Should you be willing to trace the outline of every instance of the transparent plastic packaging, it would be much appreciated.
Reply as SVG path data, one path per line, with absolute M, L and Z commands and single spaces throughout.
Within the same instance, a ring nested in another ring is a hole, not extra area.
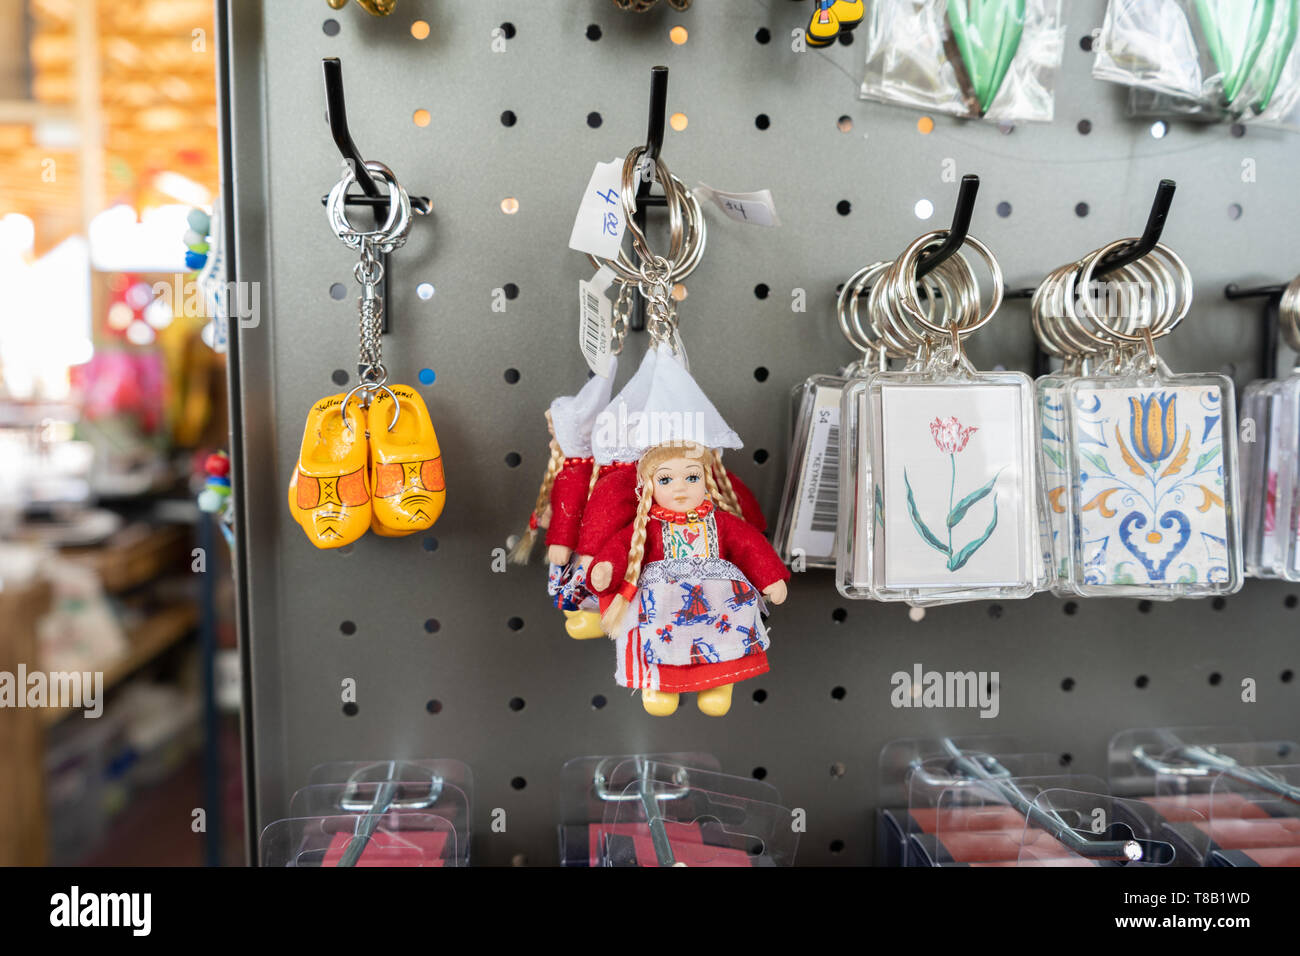
M 998 123 L 1051 122 L 1054 112 L 1054 85 L 1064 46 L 1065 24 L 1062 0 L 878 0 L 868 5 L 865 26 L 866 68 L 860 94 L 862 98 Z
M 1130 110 L 1133 115 L 1192 115 L 1211 120 L 1225 119 L 1294 128 L 1300 119 L 1300 53 L 1296 41 L 1300 10 L 1292 0 L 1111 0 L 1101 29 L 1094 41 L 1093 77 L 1131 87 Z
M 1017 372 L 976 372 L 963 361 L 949 370 L 940 356 L 926 370 L 876 373 L 848 384 L 843 391 L 841 458 L 853 480 L 841 480 L 840 523 L 837 539 L 837 586 L 846 597 L 908 602 L 920 606 L 967 600 L 1029 597 L 1045 583 L 1034 455 L 1034 389 L 1029 377 Z
M 1069 458 L 1069 506 L 1073 529 L 1072 585 L 1079 595 L 1099 597 L 1139 597 L 1159 600 L 1232 594 L 1242 586 L 1242 558 L 1237 499 L 1236 423 L 1233 385 L 1225 376 L 1214 374 L 1174 375 L 1157 359 L 1150 363 L 1143 357 L 1118 373 L 1073 379 L 1066 389 L 1071 451 Z
M 839 494 L 838 487 L 840 467 L 840 407 L 842 392 L 847 379 L 837 376 L 820 375 L 811 377 L 793 391 L 793 422 L 788 469 L 773 539 L 780 558 L 795 569 L 835 567 L 835 542 Z
M 631 757 L 624 767 L 614 769 L 612 779 L 630 779 L 626 786 L 606 803 L 604 849 L 601 858 L 603 866 L 672 866 L 751 867 L 792 866 L 799 838 L 791 824 L 791 810 L 779 804 L 779 795 L 773 786 L 751 778 L 744 778 Z
M 273 822 L 264 829 L 259 839 L 259 858 L 262 866 L 275 867 L 391 866 L 450 867 L 464 865 L 463 848 L 458 847 L 456 830 L 450 821 L 438 815 L 418 811 L 393 810 L 375 814 L 346 814 L 284 819 Z
M 1111 0 L 1107 7 L 1102 26 L 1093 40 L 1094 61 L 1092 71 L 1093 78 L 1167 95 L 1188 102 L 1193 111 L 1203 104 L 1207 81 L 1215 78 L 1212 68 L 1208 78 L 1194 30 L 1187 0 Z
M 471 769 L 461 761 L 446 759 L 385 760 L 332 762 L 314 766 L 309 773 L 307 785 L 292 794 L 288 818 L 268 824 L 260 839 L 262 865 L 290 866 L 468 866 L 471 841 L 473 782 Z
M 1267 765 L 1261 763 L 1215 776 L 1210 789 L 1210 818 L 1207 837 L 1213 844 L 1212 865 L 1290 867 L 1300 865 L 1300 766 L 1294 763 Z M 1293 760 L 1296 753 L 1294 749 L 1289 752 Z
M 1300 803 L 1300 766 L 1294 765 L 1300 749 L 1294 741 L 1253 741 L 1242 728 L 1201 727 L 1136 729 L 1118 733 L 1109 744 L 1111 788 L 1137 798 L 1140 809 L 1135 812 L 1150 824 L 1158 824 L 1165 837 L 1185 854 L 1198 853 L 1206 865 L 1296 865 L 1300 860 L 1300 821 L 1296 808 Z
M 603 865 L 605 838 L 609 833 L 604 823 L 609 802 L 618 798 L 637 775 L 637 759 L 677 767 L 684 775 L 694 770 L 720 772 L 720 765 L 713 755 L 695 752 L 638 755 L 609 755 L 574 758 L 563 764 L 560 780 L 560 823 L 558 829 L 561 866 L 594 867 Z M 639 831 L 629 828 L 624 833 L 644 833 L 644 827 Z

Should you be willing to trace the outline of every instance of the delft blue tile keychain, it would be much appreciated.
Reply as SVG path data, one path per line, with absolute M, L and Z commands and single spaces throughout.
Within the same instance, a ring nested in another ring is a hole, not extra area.
M 1113 341 L 1114 355 L 1100 372 L 1071 379 L 1062 390 L 1069 548 L 1068 588 L 1080 595 L 1169 599 L 1233 593 L 1242 585 L 1242 561 L 1237 502 L 1237 467 L 1234 394 L 1231 381 L 1219 374 L 1172 374 L 1155 352 L 1155 341 L 1173 331 L 1189 312 L 1193 285 L 1185 264 L 1168 248 L 1158 244 L 1148 262 L 1159 291 L 1142 300 L 1142 285 L 1120 291 L 1145 304 L 1127 320 L 1117 321 L 1097 306 L 1104 295 L 1115 291 L 1122 278 L 1095 285 L 1093 277 L 1101 260 L 1130 243 L 1122 239 L 1092 253 L 1077 264 L 1077 316 L 1070 310 L 1058 317 Z

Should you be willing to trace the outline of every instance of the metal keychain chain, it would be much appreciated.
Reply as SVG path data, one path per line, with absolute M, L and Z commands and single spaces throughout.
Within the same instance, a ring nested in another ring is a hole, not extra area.
M 382 328 L 385 302 L 379 292 L 384 276 L 383 256 L 402 246 L 408 237 L 411 221 L 411 207 L 409 197 L 388 167 L 376 161 L 368 161 L 365 166 L 376 181 L 387 186 L 389 192 L 388 217 L 383 225 L 371 231 L 357 230 L 346 218 L 347 189 L 357 180 L 352 163 L 344 161 L 343 176 L 330 192 L 327 202 L 327 213 L 334 232 L 347 247 L 359 251 L 359 260 L 354 269 L 354 277 L 362 289 L 358 303 L 359 333 L 358 384 L 347 393 L 340 411 L 350 429 L 350 421 L 345 414 L 347 404 L 358 391 L 362 408 L 368 408 L 376 392 L 386 392 L 394 401 L 394 416 L 387 429 L 392 430 L 400 416 L 400 404 L 386 383 L 388 375 L 382 359 Z
M 361 296 L 358 300 L 359 318 L 359 379 L 363 386 L 369 386 L 370 393 L 384 386 L 387 380 L 387 371 L 382 360 L 382 323 L 384 311 L 384 300 L 379 294 L 379 287 L 384 275 L 383 263 L 376 251 L 374 241 L 364 238 L 360 248 L 361 258 L 354 268 L 354 276 L 361 287 Z

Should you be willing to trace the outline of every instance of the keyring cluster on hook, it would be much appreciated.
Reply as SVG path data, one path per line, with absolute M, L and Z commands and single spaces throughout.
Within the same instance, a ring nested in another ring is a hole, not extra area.
M 646 303 L 646 326 L 654 340 L 677 348 L 677 320 L 674 287 L 693 272 L 701 260 L 707 238 L 706 222 L 698 199 L 679 178 L 672 174 L 661 157 L 652 157 L 647 146 L 636 146 L 628 154 L 623 165 L 619 195 L 636 263 L 621 249 L 617 258 L 607 259 L 588 254 L 593 267 L 610 269 L 620 287 L 615 303 L 613 328 L 614 354 L 619 353 L 630 325 L 633 291 L 638 291 Z M 668 211 L 670 236 L 667 255 L 654 253 L 637 219 L 639 181 L 659 183 L 664 191 L 663 201 Z
M 860 269 L 842 286 L 837 303 L 838 322 L 848 341 L 863 354 L 855 370 L 862 372 L 885 370 L 888 359 L 905 359 L 920 367 L 938 357 L 955 367 L 964 364 L 962 340 L 986 324 L 1002 302 L 1002 270 L 986 244 L 969 234 L 962 237 L 961 247 L 969 245 L 990 270 L 992 291 L 986 306 L 983 301 L 980 284 L 967 258 L 960 249 L 942 258 L 924 278 L 918 278 L 926 254 L 946 245 L 951 230 L 935 230 L 916 238 L 895 261 L 873 263 Z M 865 297 L 867 317 L 863 319 L 860 303 Z
M 1111 270 L 1107 279 L 1096 278 L 1105 260 L 1140 241 L 1133 237 L 1111 243 L 1049 273 L 1035 291 L 1031 303 L 1032 324 L 1043 350 L 1064 361 L 1066 374 L 1096 373 L 1130 367 L 1135 361 L 1152 370 L 1158 366 L 1155 340 L 1171 333 L 1190 311 L 1193 287 L 1190 271 L 1180 256 L 1158 241 L 1145 255 Z

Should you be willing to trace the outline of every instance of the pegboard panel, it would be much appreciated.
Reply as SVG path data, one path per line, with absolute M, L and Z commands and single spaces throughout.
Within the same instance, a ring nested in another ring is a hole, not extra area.
M 1138 233 L 1160 177 L 1179 182 L 1165 241 L 1188 261 L 1199 291 L 1191 316 L 1163 352 L 1175 370 L 1228 370 L 1240 384 L 1259 374 L 1257 313 L 1221 298 L 1226 281 L 1290 278 L 1300 203 L 1294 175 L 1300 140 L 1264 130 L 1172 123 L 1162 130 L 1125 118 L 1123 92 L 1091 80 L 1085 38 L 1102 21 L 1102 0 L 1073 0 L 1053 124 L 1004 129 L 937 116 L 929 133 L 917 112 L 858 100 L 862 43 L 795 53 L 790 38 L 808 16 L 809 3 L 697 0 L 689 13 L 624 14 L 607 1 L 402 0 L 388 19 L 311 0 L 229 2 L 227 116 L 239 279 L 260 282 L 260 324 L 237 330 L 231 366 L 240 515 L 241 626 L 249 670 L 253 831 L 286 812 L 290 795 L 323 760 L 437 755 L 467 760 L 476 774 L 477 863 L 555 862 L 556 781 L 565 759 L 586 754 L 698 750 L 715 753 L 726 771 L 761 776 L 808 813 L 800 863 L 869 863 L 878 752 L 888 739 L 921 734 L 1008 733 L 1080 770 L 1104 775 L 1106 739 L 1128 726 L 1232 723 L 1270 738 L 1300 736 L 1296 587 L 1257 582 L 1221 602 L 1063 601 L 1050 597 L 932 609 L 916 622 L 905 607 L 843 600 L 824 570 L 795 575 L 789 601 L 772 614 L 772 673 L 739 686 L 728 718 L 704 718 L 689 698 L 675 717 L 655 720 L 613 682 L 610 645 L 569 640 L 545 598 L 542 566 L 492 571 L 493 554 L 527 517 L 546 457 L 543 408 L 585 380 L 575 335 L 575 283 L 591 270 L 566 244 L 577 201 L 594 164 L 643 141 L 650 66 L 670 66 L 669 113 L 684 117 L 668 129 L 662 156 L 683 180 L 730 190 L 773 189 L 783 225 L 772 230 L 732 224 L 711 208 L 708 248 L 679 311 L 695 374 L 747 445 L 727 459 L 774 517 L 784 477 L 791 386 L 853 358 L 832 317 L 836 286 L 865 262 L 896 255 L 915 234 L 946 225 L 961 173 L 983 177 L 972 230 L 996 251 L 1011 286 L 1033 284 L 1050 269 L 1114 238 Z M 353 256 L 331 233 L 320 201 L 340 172 L 325 120 L 320 58 L 341 57 L 353 134 L 364 156 L 386 162 L 412 194 L 429 196 L 434 209 L 392 258 L 386 358 L 392 379 L 421 389 L 437 425 L 450 489 L 446 511 L 430 533 L 405 539 L 364 538 L 341 553 L 313 549 L 284 502 L 308 407 L 354 382 L 357 342 Z M 923 668 L 1000 672 L 1000 713 L 892 707 L 890 674 Z M 1033 369 L 1027 303 L 1009 302 L 969 349 L 978 365 Z M 345 714 L 339 685 L 357 680 L 357 708 Z M 645 349 L 644 334 L 631 340 L 621 379 Z M 1240 703 L 1242 678 L 1258 680 L 1258 703 Z M 491 831 L 493 808 L 506 810 L 506 832 Z

